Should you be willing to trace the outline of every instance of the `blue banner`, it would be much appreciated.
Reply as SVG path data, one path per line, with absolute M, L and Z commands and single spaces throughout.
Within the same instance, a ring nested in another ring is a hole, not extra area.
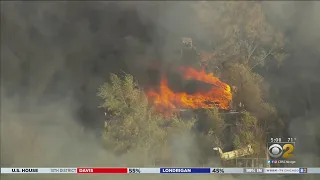
M 191 174 L 207 173 L 209 174 L 210 172 L 210 168 L 160 168 L 160 173 L 165 173 L 178 174 L 183 173 L 188 174 L 193 173 Z

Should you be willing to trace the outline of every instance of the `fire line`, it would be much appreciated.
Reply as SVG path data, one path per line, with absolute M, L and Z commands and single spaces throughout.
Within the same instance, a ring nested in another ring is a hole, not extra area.
M 192 94 L 189 94 L 185 92 L 175 92 L 170 89 L 168 85 L 168 80 L 164 75 L 161 79 L 159 91 L 150 90 L 146 92 L 148 98 L 153 104 L 156 110 L 160 112 L 166 112 L 170 111 L 173 112 L 181 108 L 186 109 L 212 108 L 216 106 L 220 109 L 226 110 L 230 108 L 230 104 L 232 97 L 231 89 L 229 85 L 221 81 L 211 73 L 207 74 L 204 70 L 198 71 L 192 68 L 187 68 L 181 67 L 179 70 L 181 71 L 185 80 L 195 80 L 203 82 L 212 85 L 211 89 L 205 92 L 196 92 Z

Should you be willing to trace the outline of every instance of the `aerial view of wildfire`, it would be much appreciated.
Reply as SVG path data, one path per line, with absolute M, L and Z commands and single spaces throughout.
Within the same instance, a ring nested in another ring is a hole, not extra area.
M 219 180 L 319 180 L 320 168 L 320 1 L 84 1 L 0 1 L 1 62 L 0 71 L 0 143 L 1 180 L 107 180 L 111 179 L 168 180 Z M 189 175 L 188 174 L 220 174 L 216 176 Z M 123 176 L 118 174 L 138 174 Z

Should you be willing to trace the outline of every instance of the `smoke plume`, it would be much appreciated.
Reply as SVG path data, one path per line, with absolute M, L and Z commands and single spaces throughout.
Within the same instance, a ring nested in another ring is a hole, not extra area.
M 318 19 L 320 6 L 320 2 L 263 2 L 266 14 L 269 21 L 284 32 L 287 37 L 286 51 L 290 52 L 290 56 L 279 70 L 274 72 L 274 75 L 268 80 L 272 87 L 276 89 L 272 94 L 274 99 L 279 98 L 274 101 L 277 107 L 281 112 L 282 117 L 288 125 L 288 131 L 291 137 L 297 138 L 297 152 L 302 153 L 298 160 L 305 166 L 319 165 L 320 160 L 319 153 L 320 134 L 316 127 L 319 127 L 320 117 L 319 111 L 320 107 L 320 97 L 319 93 L 320 87 L 319 73 L 320 65 L 320 33 L 320 22 Z

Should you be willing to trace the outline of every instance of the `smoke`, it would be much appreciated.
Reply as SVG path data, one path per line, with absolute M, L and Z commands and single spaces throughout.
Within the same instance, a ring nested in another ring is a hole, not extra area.
M 31 105 L 31 108 L 26 112 L 21 112 L 17 111 L 18 98 L 2 98 L 1 120 L 1 166 L 6 167 L 133 167 L 141 162 L 144 155 L 139 152 L 134 152 L 126 154 L 122 156 L 116 156 L 102 148 L 93 131 L 85 131 L 82 125 L 79 125 L 75 119 L 74 112 L 77 106 L 71 99 L 53 102 L 47 104 L 35 105 Z M 186 151 L 191 149 L 195 145 L 189 140 L 193 138 L 187 134 L 184 136 L 176 136 L 172 137 L 172 153 L 175 155 L 178 165 L 185 166 L 191 164 L 190 157 L 188 157 Z M 72 179 L 81 179 L 85 180 L 94 178 L 98 180 L 107 178 L 105 175 L 99 175 L 91 176 L 83 175 L 79 176 L 69 175 L 29 175 L 25 176 L 17 175 L 0 175 L 5 180 L 35 180 Z M 144 174 L 143 176 L 137 175 L 126 176 L 116 175 L 108 175 L 108 178 L 115 178 L 119 180 L 131 178 L 129 179 L 162 179 L 162 175 L 150 175 Z M 173 175 L 166 175 L 165 178 L 172 179 L 213 179 L 212 175 L 204 175 L 200 176 L 184 175 L 177 176 Z M 233 177 L 227 175 L 222 178 L 226 180 L 233 180 Z M 248 177 L 244 176 L 245 179 L 256 178 L 253 176 Z M 149 167 L 153 165 L 145 163 L 145 166 Z
M 78 106 L 72 99 L 68 99 L 52 101 L 35 105 L 35 104 L 26 103 L 20 104 L 19 97 L 6 98 L 2 94 L 1 125 L 1 166 L 6 167 L 133 167 L 138 165 L 145 156 L 138 151 L 125 154 L 121 156 L 117 156 L 109 152 L 102 148 L 101 144 L 93 131 L 84 129 L 83 125 L 79 124 L 76 119 L 75 112 Z M 177 165 L 184 166 L 192 165 L 191 159 L 188 155 L 189 150 L 194 149 L 194 145 L 190 134 L 172 136 L 171 141 L 171 153 L 174 155 Z M 1 175 L 4 180 L 12 180 L 63 179 L 89 179 L 93 177 L 84 175 L 80 176 L 66 175 L 61 176 L 43 175 L 30 175 L 26 176 L 6 175 Z M 129 179 L 154 178 L 152 179 L 162 178 L 162 176 L 146 175 L 142 177 L 132 175 Z M 167 175 L 166 178 L 177 179 L 194 179 L 194 176 L 179 176 L 179 177 Z M 29 106 L 28 111 L 19 111 L 16 107 L 20 105 L 25 106 Z M 128 176 L 108 175 L 111 178 L 116 178 L 119 180 L 128 178 Z M 152 162 L 147 160 L 142 166 L 151 167 L 153 166 Z M 94 179 L 105 179 L 106 175 L 96 175 Z M 213 178 L 208 176 L 196 177 L 202 179 Z M 234 179 L 228 176 L 224 179 Z
M 96 91 L 99 86 L 108 80 L 109 72 L 118 73 L 125 71 L 133 74 L 137 79 L 146 75 L 143 71 L 150 61 L 152 57 L 158 59 L 175 59 L 174 53 L 170 52 L 170 48 L 179 41 L 170 40 L 169 36 L 178 36 L 188 33 L 187 23 L 184 27 L 175 24 L 166 14 L 178 10 L 188 15 L 183 6 L 175 5 L 170 10 L 163 7 L 169 7 L 163 3 L 111 2 L 97 2 L 93 3 L 81 2 L 2 2 L 1 51 L 2 60 L 1 73 L 2 88 L 1 93 L 1 165 L 8 167 L 51 167 L 126 166 L 134 166 L 140 163 L 144 155 L 139 152 L 134 152 L 119 156 L 106 151 L 101 146 L 99 134 L 103 127 L 103 112 L 98 109 L 99 101 L 96 95 Z M 192 147 L 192 140 L 179 136 L 172 139 L 172 153 L 178 155 L 177 164 L 191 165 L 188 157 L 182 147 Z M 55 179 L 58 177 L 46 176 L 26 177 L 10 176 L 2 176 L 6 179 Z M 145 162 L 145 166 L 151 166 L 152 162 Z M 84 176 L 78 178 L 89 179 Z
M 290 53 L 290 56 L 279 70 L 274 72 L 274 76 L 269 81 L 278 92 L 273 93 L 274 97 L 279 99 L 275 101 L 278 109 L 282 112 L 282 117 L 288 125 L 288 130 L 291 137 L 297 138 L 297 145 L 298 161 L 307 166 L 319 166 L 320 161 L 319 152 L 320 134 L 318 130 L 320 119 L 319 108 L 320 110 L 320 97 L 319 93 L 320 87 L 319 73 L 320 65 L 320 22 L 318 18 L 320 15 L 320 2 L 263 2 L 263 6 L 269 21 L 276 27 L 280 29 L 285 33 L 287 40 L 286 51 Z
M 189 36 L 202 40 L 207 38 L 209 33 L 200 24 L 191 7 L 194 2 L 12 2 L 1 2 L 1 142 L 1 166 L 8 166 L 124 166 L 133 166 L 140 161 L 141 154 L 137 153 L 127 154 L 122 157 L 118 157 L 109 152 L 103 150 L 97 137 L 103 126 L 103 113 L 98 109 L 99 101 L 96 95 L 97 88 L 103 83 L 107 81 L 110 73 L 130 72 L 142 82 L 148 80 L 146 69 L 153 61 L 160 60 L 168 64 L 177 61 L 177 54 L 171 50 L 176 48 L 180 37 Z M 318 83 L 319 53 L 319 23 L 317 19 L 319 12 L 319 2 L 308 2 L 312 5 L 299 6 L 292 2 L 269 2 L 263 4 L 269 15 L 270 21 L 280 27 L 293 37 L 289 51 L 296 52 L 281 72 L 286 75 L 279 77 L 279 81 L 289 83 L 289 89 L 295 86 L 297 82 Z M 184 150 L 192 146 L 194 142 L 190 142 L 190 138 L 182 137 L 175 137 L 172 148 L 181 164 L 187 166 L 190 162 Z M 310 126 L 315 128 L 319 120 L 318 116 L 308 116 L 300 115 L 290 124 L 291 136 L 298 136 L 305 119 L 310 119 Z M 2 176 L 6 179 L 57 179 L 58 176 L 34 176 Z M 306 97 L 312 96 L 312 111 L 318 110 L 317 103 L 320 96 L 313 90 Z M 169 176 L 165 178 L 197 179 L 214 178 L 211 176 Z M 145 175 L 141 177 L 130 176 L 130 178 L 162 178 L 162 176 L 154 176 Z M 294 111 L 293 103 L 283 99 L 281 103 L 290 103 L 290 111 Z M 307 140 L 310 146 L 318 140 L 312 138 Z M 318 130 L 307 137 L 319 137 Z M 80 176 L 76 179 L 88 179 L 93 177 Z M 127 176 L 117 176 L 117 179 L 128 178 Z M 70 179 L 76 176 L 60 176 Z M 289 8 L 288 12 L 278 8 Z M 308 153 L 309 157 L 313 157 L 315 153 Z M 223 179 L 234 179 L 225 175 Z M 94 179 L 105 178 L 96 175 Z M 251 176 L 253 180 L 262 177 Z M 297 23 L 298 16 L 301 20 Z M 296 137 L 301 139 L 306 136 Z M 299 99 L 296 97 L 287 99 Z
M 1 128 L 1 165 L 5 167 L 109 167 L 128 167 L 137 166 L 141 161 L 144 155 L 139 152 L 133 152 L 120 156 L 116 156 L 102 148 L 101 144 L 93 132 L 84 130 L 83 126 L 78 123 L 75 119 L 74 112 L 77 106 L 71 99 L 57 101 L 39 105 L 31 105 L 28 111 L 24 112 L 17 111 L 17 106 L 19 102 L 16 98 L 2 98 L 2 106 L 1 113 L 2 117 Z M 188 146 L 189 141 L 182 137 L 178 136 L 173 138 L 175 140 L 172 152 L 180 155 L 182 159 L 177 159 L 180 164 L 185 163 L 188 158 L 180 147 Z M 45 176 L 30 176 L 24 177 L 8 176 L 4 176 L 4 179 L 23 179 L 27 178 L 34 179 L 55 179 L 59 177 Z M 145 166 L 152 166 L 151 162 L 146 162 Z M 183 138 L 186 142 L 176 141 Z M 77 178 L 79 177 L 72 176 L 68 179 Z M 97 176 L 97 179 L 106 178 Z M 85 175 L 82 179 L 88 179 Z

